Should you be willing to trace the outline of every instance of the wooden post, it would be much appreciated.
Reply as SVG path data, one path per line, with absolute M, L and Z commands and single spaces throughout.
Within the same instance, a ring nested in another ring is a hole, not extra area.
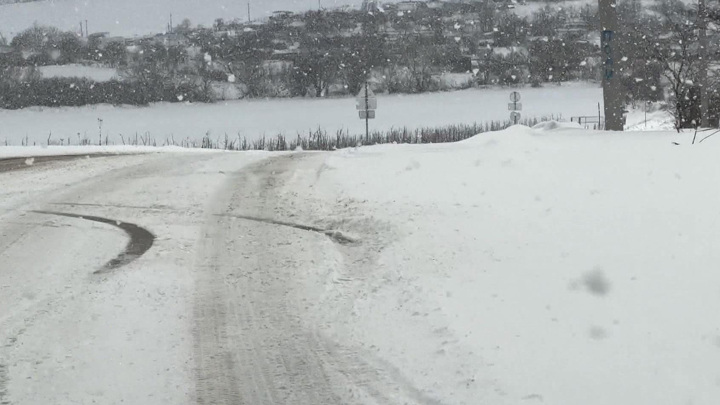
M 366 127 L 366 143 L 369 139 L 369 104 L 368 83 L 366 79 L 365 84 L 365 109 L 366 115 L 365 119 Z

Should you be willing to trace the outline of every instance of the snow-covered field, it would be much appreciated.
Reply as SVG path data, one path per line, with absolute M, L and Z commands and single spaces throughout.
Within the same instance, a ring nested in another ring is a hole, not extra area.
M 20 145 L 27 136 L 30 144 L 46 144 L 51 132 L 53 142 L 68 141 L 78 144 L 78 133 L 81 138 L 98 139 L 100 118 L 104 137 L 108 136 L 110 143 L 121 144 L 120 133 L 127 139 L 137 133 L 141 137 L 148 132 L 160 145 L 172 136 L 177 141 L 187 138 L 199 140 L 208 132 L 213 139 L 240 136 L 255 139 L 264 135 L 273 136 L 282 133 L 291 136 L 321 127 L 332 134 L 339 129 L 349 130 L 354 133 L 364 133 L 364 122 L 358 118 L 354 98 L 335 98 L 331 99 L 279 99 L 236 101 L 213 104 L 156 104 L 149 107 L 116 107 L 105 105 L 74 108 L 32 108 L 16 111 L 0 110 L 0 145 Z M 379 95 L 377 118 L 370 123 L 370 129 L 386 130 L 395 127 L 415 128 L 508 119 L 508 98 L 511 88 L 493 88 L 411 95 Z M 597 104 L 602 101 L 602 91 L 598 85 L 583 83 L 566 83 L 561 86 L 549 85 L 543 88 L 521 88 L 523 117 L 561 116 L 568 120 L 573 116 L 597 115 Z
M 85 78 L 99 82 L 104 82 L 119 78 L 117 70 L 112 68 L 99 67 L 95 66 L 88 66 L 73 64 L 65 65 L 42 66 L 38 68 L 44 78 Z
M 48 163 L 0 174 L 0 391 L 0 404 L 89 403 L 178 404 L 233 402 L 233 398 L 250 398 L 252 403 L 469 405 L 566 404 L 713 405 L 720 396 L 720 324 L 712 309 L 720 307 L 719 228 L 720 137 L 690 146 L 691 133 L 659 132 L 601 133 L 550 123 L 535 129 L 517 126 L 455 144 L 370 146 L 327 153 L 160 153 Z M 114 226 L 87 221 L 84 215 L 131 221 L 155 234 L 155 245 L 135 261 L 111 272 L 92 274 L 126 245 L 127 237 Z M 30 210 L 66 211 L 81 218 L 58 217 Z

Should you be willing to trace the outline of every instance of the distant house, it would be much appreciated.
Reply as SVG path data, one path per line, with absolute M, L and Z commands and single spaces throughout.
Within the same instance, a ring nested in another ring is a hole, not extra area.
M 178 33 L 166 33 L 164 34 L 160 34 L 155 37 L 156 41 L 161 43 L 168 47 L 175 46 L 179 46 L 186 47 L 190 45 L 190 41 L 185 35 Z
M 509 47 L 498 47 L 492 48 L 492 54 L 503 57 L 514 57 L 512 56 L 527 57 L 529 54 L 527 48 L 519 46 L 513 46 Z
M 271 20 L 284 20 L 289 19 L 293 17 L 294 13 L 289 11 L 274 11 L 270 17 Z
M 236 30 L 232 29 L 222 29 L 224 30 L 220 30 L 213 32 L 213 36 L 217 38 L 228 37 L 235 37 L 238 35 Z M 247 27 L 245 29 L 244 27 L 244 32 L 252 32 L 256 31 L 253 28 Z
M 427 4 L 425 2 L 419 1 L 406 0 L 396 3 L 396 7 L 398 12 L 413 12 L 418 10 L 422 8 L 427 8 Z
M 107 47 L 109 45 L 113 43 L 117 43 L 126 44 L 127 40 L 127 38 L 121 37 L 108 37 L 104 35 L 98 37 L 100 42 L 100 48 L 103 49 Z
M 378 3 L 378 1 L 370 0 L 364 0 L 364 1 L 361 7 L 361 11 L 366 12 L 376 12 L 380 11 L 380 7 Z
M 589 31 L 589 27 L 587 23 L 579 19 L 572 19 L 564 23 L 562 27 L 558 28 L 558 33 L 563 34 L 583 34 Z
M 0 61 L 5 60 L 10 60 L 15 53 L 13 48 L 9 46 L 0 44 Z

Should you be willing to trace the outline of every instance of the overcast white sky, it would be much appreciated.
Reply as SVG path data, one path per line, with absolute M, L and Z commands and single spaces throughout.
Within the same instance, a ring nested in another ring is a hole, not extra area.
M 195 24 L 210 25 L 217 18 L 232 19 L 237 18 L 246 19 L 248 1 L 251 5 L 251 14 L 253 18 L 264 17 L 277 10 L 299 11 L 319 8 L 318 0 L 46 0 L 44 1 L 0 6 L 0 32 L 10 37 L 29 27 L 35 22 L 58 27 L 64 30 L 79 30 L 79 21 L 87 19 L 90 32 L 109 32 L 113 35 L 129 36 L 160 32 L 165 29 L 171 12 L 176 23 L 187 17 Z M 363 0 L 320 0 L 321 6 L 329 8 L 345 5 L 359 6 Z

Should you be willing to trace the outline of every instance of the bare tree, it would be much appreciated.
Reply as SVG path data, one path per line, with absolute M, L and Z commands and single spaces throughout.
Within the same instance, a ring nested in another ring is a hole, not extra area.
M 655 60 L 659 62 L 663 68 L 663 75 L 669 84 L 670 95 L 668 101 L 669 112 L 673 115 L 675 122 L 675 127 L 678 131 L 682 128 L 698 125 L 699 111 L 695 111 L 699 94 L 697 87 L 698 70 L 700 66 L 697 24 L 697 14 L 678 0 L 665 0 L 658 3 L 655 10 L 661 19 L 661 33 L 651 33 L 645 36 L 646 42 L 646 49 L 650 49 Z

